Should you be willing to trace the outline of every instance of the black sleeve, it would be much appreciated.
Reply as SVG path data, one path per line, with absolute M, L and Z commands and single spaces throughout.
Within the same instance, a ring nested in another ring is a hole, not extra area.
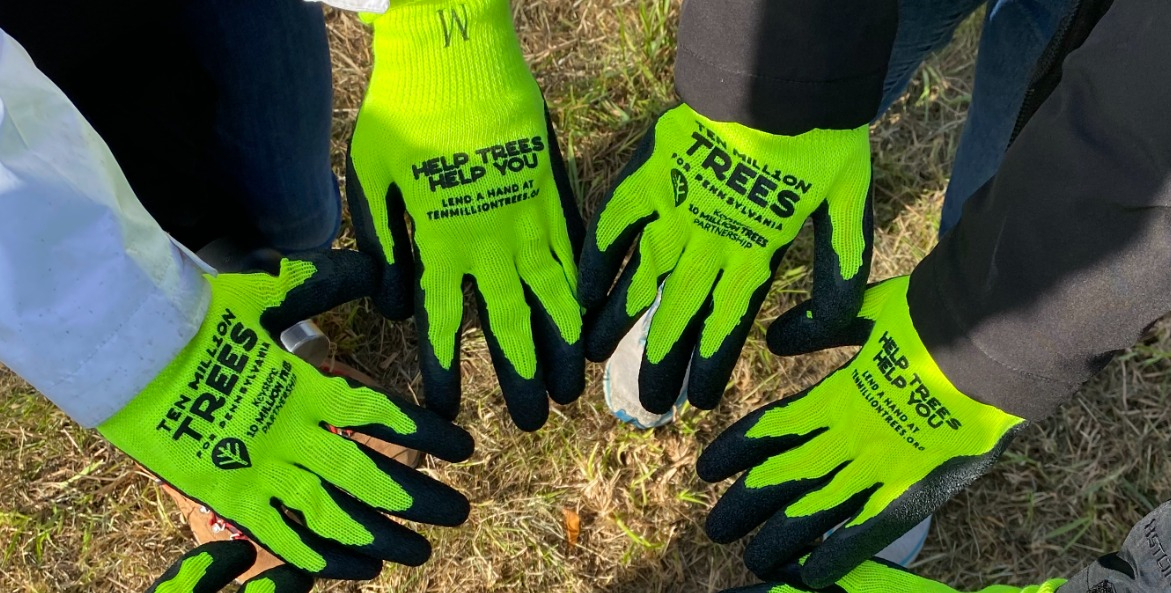
M 867 123 L 877 114 L 897 25 L 897 0 L 687 0 L 683 6 L 679 30 L 675 82 L 680 97 L 696 111 L 716 121 L 731 121 L 775 134 L 796 135 L 815 128 L 852 129 Z
M 1164 593 L 1171 590 L 1171 503 L 1164 503 L 1145 517 L 1132 529 L 1119 552 L 1101 557 L 1093 564 L 1085 568 L 1058 589 L 1056 593 Z
M 1083 43 L 1065 59 L 1062 80 L 1019 133 L 996 176 L 967 203 L 961 222 L 913 272 L 908 299 L 914 325 L 942 370 L 962 392 L 1019 416 L 1036 420 L 1051 413 L 1120 350 L 1133 345 L 1153 322 L 1171 310 L 1171 68 L 1171 4 L 1163 0 L 1116 0 Z

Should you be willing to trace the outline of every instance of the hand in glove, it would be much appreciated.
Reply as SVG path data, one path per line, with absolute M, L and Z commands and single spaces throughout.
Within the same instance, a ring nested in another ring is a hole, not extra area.
M 121 410 L 97 428 L 107 439 L 182 493 L 212 509 L 283 560 L 302 569 L 329 578 L 370 579 L 379 572 L 382 559 L 417 566 L 430 556 L 427 539 L 381 515 L 387 513 L 407 520 L 443 525 L 459 525 L 470 511 L 467 499 L 450 487 L 380 455 L 330 430 L 348 429 L 453 461 L 468 459 L 474 447 L 470 435 L 431 412 L 343 378 L 329 378 L 276 344 L 280 332 L 294 323 L 370 293 L 378 276 L 375 261 L 357 252 L 336 251 L 281 261 L 279 276 L 261 272 L 208 276 L 212 298 L 202 327 L 171 364 Z
M 800 571 L 805 582 L 816 587 L 829 586 L 911 528 L 990 468 L 1024 420 L 970 398 L 956 389 L 937 366 L 916 332 L 906 300 L 908 277 L 898 277 L 868 288 L 857 322 L 837 333 L 772 336 L 812 350 L 864 341 L 858 356 L 809 390 L 762 407 L 728 428 L 703 452 L 696 466 L 701 479 L 713 482 L 744 472 L 709 513 L 706 531 L 717 542 L 733 542 L 764 522 L 764 526 L 745 551 L 745 564 L 762 579 L 782 565 L 796 559 L 808 545 L 840 522 L 846 522 L 810 554 Z M 812 327 L 792 324 L 790 320 L 813 312 L 808 302 L 776 322 L 790 329 Z
M 897 566 L 880 561 L 867 561 L 845 576 L 828 589 L 814 589 L 804 586 L 796 575 L 787 575 L 791 578 L 778 577 L 782 582 L 771 583 L 726 590 L 721 593 L 815 593 L 815 591 L 830 591 L 841 593 L 961 593 L 956 590 L 939 582 L 923 578 Z M 981 589 L 978 593 L 1053 593 L 1058 591 L 1066 593 L 1066 589 L 1061 587 L 1065 579 L 1054 579 L 1037 586 L 1021 587 L 994 585 Z
M 510 414 L 521 429 L 534 430 L 545 424 L 549 397 L 562 405 L 574 401 L 585 387 L 576 265 L 583 227 L 541 93 L 522 56 L 507 0 L 415 0 L 395 3 L 384 15 L 367 18 L 374 26 L 374 69 L 352 140 L 347 189 L 360 249 L 381 259 L 386 267 L 376 303 L 388 318 L 408 317 L 412 291 L 420 342 L 420 359 L 427 406 L 451 420 L 457 416 L 460 398 L 459 344 L 465 279 L 473 282 L 483 329 Z M 414 279 L 403 210 L 412 217 L 416 264 Z
M 1162 593 L 1171 590 L 1171 561 L 1164 542 L 1171 541 L 1171 503 L 1165 503 L 1140 520 L 1132 529 L 1119 551 L 1101 557 L 1069 579 L 1051 579 L 1041 584 L 1022 588 L 1004 585 L 994 585 L 982 589 L 977 593 Z M 955 589 L 938 582 L 919 577 L 901 568 L 879 561 L 866 561 L 827 589 L 816 590 L 840 593 L 958 593 Z M 798 565 L 791 563 L 766 576 L 765 580 L 780 582 L 728 590 L 722 593 L 811 593 L 815 590 L 805 585 Z
M 256 557 L 255 549 L 250 543 L 243 541 L 220 541 L 202 545 L 184 555 L 144 593 L 217 593 L 232 583 L 232 581 L 251 567 Z M 264 572 L 243 584 L 237 593 L 309 593 L 313 585 L 313 579 L 308 575 L 288 565 L 282 565 Z
M 608 358 L 639 317 L 652 305 L 661 284 L 662 301 L 651 323 L 639 376 L 640 403 L 651 412 L 664 413 L 678 399 L 689 364 L 688 397 L 694 406 L 708 410 L 717 405 L 783 255 L 808 219 L 813 219 L 816 244 L 812 311 L 818 324 L 832 330 L 851 323 L 860 305 L 869 270 L 872 222 L 869 203 L 870 163 L 867 126 L 851 130 L 814 130 L 798 136 L 776 136 L 735 124 L 711 121 L 683 104 L 660 116 L 589 226 L 581 262 L 582 300 L 587 309 L 586 356 L 598 362 Z M 638 248 L 611 290 L 626 253 L 637 238 Z

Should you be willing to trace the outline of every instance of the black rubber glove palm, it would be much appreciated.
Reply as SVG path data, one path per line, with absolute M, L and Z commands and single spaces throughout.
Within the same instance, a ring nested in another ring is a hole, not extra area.
M 250 568 L 256 560 L 256 551 L 251 543 L 244 541 L 219 541 L 202 545 L 185 554 L 168 569 L 145 593 L 217 593 L 230 585 L 232 581 Z M 281 565 L 260 574 L 244 583 L 236 593 L 309 593 L 314 582 L 311 576 L 288 565 Z

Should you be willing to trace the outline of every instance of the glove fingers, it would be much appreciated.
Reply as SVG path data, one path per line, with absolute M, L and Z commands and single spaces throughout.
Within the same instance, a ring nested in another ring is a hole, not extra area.
M 232 580 L 252 566 L 256 558 L 255 548 L 250 542 L 238 541 L 217 541 L 202 545 L 186 553 L 179 559 L 147 589 L 146 593 L 156 593 L 156 591 L 189 591 L 193 593 L 217 593 L 232 582 Z
M 644 230 L 639 247 L 642 264 L 636 269 L 625 295 L 625 306 L 627 314 L 636 319 L 640 316 L 634 312 L 650 307 L 658 296 L 659 290 L 667 276 L 673 273 L 682 258 L 686 244 L 682 234 L 663 221 L 655 221 Z M 707 290 L 702 293 L 706 296 Z
M 928 593 L 957 593 L 956 591 L 940 583 L 922 578 L 902 567 L 878 557 L 865 561 L 841 579 L 826 588 L 817 588 L 818 591 L 832 591 L 840 593 L 876 593 L 901 592 Z M 808 558 L 808 554 L 803 553 L 801 559 L 797 559 L 778 565 L 774 571 L 761 580 L 773 581 L 774 592 L 811 593 L 815 589 L 803 581 L 800 573 L 802 565 Z M 1004 593 L 1010 593 L 1009 587 L 994 587 L 982 590 L 982 593 L 990 593 L 1004 589 Z M 1011 588 L 1011 593 L 1024 593 L 1018 588 Z M 817 548 L 807 548 L 811 552 Z
M 932 470 L 924 479 L 900 492 L 894 490 L 895 484 L 872 488 L 866 493 L 865 504 L 846 525 L 836 531 L 812 553 L 801 572 L 804 581 L 814 586 L 822 586 L 837 581 L 862 561 L 876 554 L 942 506 L 948 500 L 989 470 L 1020 429 L 1020 425 L 1008 431 L 988 453 L 975 457 L 955 458 Z
M 840 505 L 827 508 L 811 515 L 800 517 L 790 517 L 787 512 L 778 513 L 768 520 L 745 550 L 744 557 L 745 565 L 757 576 L 775 574 L 782 565 L 794 561 L 807 551 L 808 543 L 815 541 L 832 528 L 854 515 L 875 489 L 855 493 Z M 834 570 L 844 568 L 836 577 L 828 581 L 808 582 L 811 587 L 818 588 L 831 585 L 860 563 L 869 558 L 872 554 L 851 549 L 842 551 L 846 556 L 835 556 L 835 561 L 844 562 L 833 566 Z M 803 566 L 802 577 L 807 574 Z M 817 553 L 819 546 L 812 554 Z
M 854 159 L 849 161 L 836 183 L 832 185 L 826 199 L 811 216 L 815 231 L 814 241 L 815 245 L 812 301 L 813 323 L 822 327 L 822 331 L 833 333 L 851 324 L 861 305 L 869 276 L 873 241 L 873 191 L 869 159 Z
M 586 358 L 594 362 L 603 362 L 611 356 L 621 340 L 634 325 L 638 319 L 649 307 L 636 311 L 634 315 L 628 314 L 625 303 L 627 299 L 627 295 L 636 272 L 643 264 L 640 252 L 637 248 L 618 280 L 609 298 L 594 309 L 587 311 L 583 319 L 583 336 Z
M 851 345 L 862 345 L 867 341 L 874 326 L 874 322 L 885 307 L 888 300 L 898 291 L 905 291 L 904 281 L 906 277 L 893 277 L 867 286 L 861 306 L 854 321 L 836 330 L 827 331 L 825 325 L 812 323 L 807 320 L 814 315 L 812 300 L 798 305 L 778 318 L 768 330 L 769 347 L 775 353 L 782 355 L 796 355 L 829 348 Z
M 313 577 L 288 565 L 282 565 L 266 571 L 249 580 L 243 584 L 237 593 L 310 593 L 314 583 Z
M 532 313 L 531 324 L 538 359 L 544 372 L 542 377 L 551 399 L 562 405 L 575 401 L 584 389 L 584 374 L 585 370 L 584 345 L 581 336 L 582 326 L 580 306 L 573 293 L 572 264 L 565 266 L 550 253 L 540 249 L 523 254 L 519 261 L 519 271 L 525 287 L 525 297 Z
M 873 321 L 860 317 L 841 329 L 833 332 L 826 331 L 825 326 L 813 322 L 812 301 L 806 301 L 795 306 L 784 313 L 769 326 L 766 336 L 768 347 L 775 354 L 782 356 L 794 356 L 844 346 L 856 346 L 865 343 L 874 325 Z
M 576 262 L 581 253 L 585 237 L 585 227 L 565 163 L 560 150 L 550 114 L 546 104 L 545 111 L 549 153 L 553 178 L 558 192 L 562 213 L 565 220 L 570 252 L 566 252 L 555 245 L 556 256 L 564 261 L 572 261 Z
M 873 244 L 873 191 L 868 182 L 852 188 L 835 186 L 834 192 L 811 216 L 815 235 L 814 282 L 812 291 L 815 318 L 831 330 L 848 324 L 860 308 L 869 276 Z
M 654 130 L 652 126 L 619 176 L 613 188 L 605 198 L 599 210 L 589 222 L 587 236 L 581 252 L 581 282 L 579 295 L 582 304 L 588 311 L 598 308 L 606 301 L 612 285 L 631 246 L 647 224 L 657 219 L 657 214 L 651 206 L 651 201 L 632 193 L 629 188 L 642 186 L 637 182 L 643 166 L 654 151 Z
M 856 515 L 880 486 L 867 476 L 871 470 L 856 463 L 844 464 L 815 484 L 811 484 L 802 496 L 768 521 L 745 551 L 745 562 L 749 569 L 762 578 L 771 578 L 787 562 L 792 561 L 804 553 L 806 547 L 835 526 Z M 848 553 L 859 562 L 880 551 L 884 545 L 870 553 L 858 554 L 851 548 Z M 825 448 L 814 441 L 805 448 L 815 455 L 823 453 Z M 785 483 L 792 483 L 792 477 L 781 477 Z
M 584 344 L 580 338 L 572 342 L 566 341 L 549 313 L 542 305 L 539 299 L 526 290 L 526 299 L 530 304 L 532 312 L 532 326 L 544 385 L 547 390 L 549 398 L 561 405 L 571 404 L 579 398 L 585 389 L 585 367 Z
M 370 543 L 373 537 L 368 528 L 343 511 L 337 502 L 323 492 L 325 485 L 319 477 L 301 470 L 291 470 L 283 473 L 281 477 L 282 492 L 279 497 L 281 504 L 286 508 L 296 512 L 304 525 L 318 535 L 350 547 L 360 548 Z
M 365 176 L 365 185 L 355 166 L 352 148 L 347 158 L 346 194 L 358 248 L 383 264 L 376 289 L 371 296 L 377 308 L 387 318 L 401 320 L 409 318 L 412 313 L 412 294 L 413 262 L 405 221 L 405 208 L 401 192 L 397 185 L 390 182 L 390 174 L 381 158 L 364 158 L 362 171 L 372 173 Z
M 677 342 L 673 344 L 658 363 L 651 363 L 645 351 L 640 367 L 638 380 L 640 405 L 648 411 L 657 414 L 666 414 L 679 398 L 688 376 L 689 367 L 702 325 L 702 317 L 697 315 L 689 318 Z M 704 309 L 710 308 L 705 304 Z
M 430 558 L 432 549 L 427 539 L 414 531 L 387 518 L 382 514 L 355 500 L 340 490 L 327 484 L 323 484 L 323 491 L 342 511 L 367 528 L 374 538 L 370 543 L 360 548 L 361 553 L 381 560 L 409 566 L 421 566 Z
M 596 362 L 602 362 L 611 355 L 621 340 L 658 297 L 658 290 L 663 281 L 674 269 L 684 249 L 683 238 L 666 224 L 650 224 L 644 231 L 638 247 L 606 301 L 587 313 L 586 350 L 587 358 Z
M 334 541 L 367 556 L 411 566 L 418 566 L 430 557 L 430 544 L 420 535 L 391 521 L 381 514 L 367 506 L 359 503 L 343 492 L 322 481 L 319 477 L 306 472 L 300 472 L 295 478 L 286 480 L 287 488 L 281 499 L 282 504 L 297 515 L 303 524 L 318 535 Z
M 449 271 L 455 268 L 450 265 L 426 267 L 420 261 L 418 268 L 418 286 L 414 300 L 417 331 L 419 336 L 420 368 L 423 382 L 426 407 L 436 412 L 444 419 L 454 420 L 459 412 L 461 394 L 460 383 L 460 366 L 459 335 L 463 314 L 463 277 Z
M 806 586 L 800 577 L 800 565 L 812 550 L 814 546 L 807 546 L 801 554 L 799 559 L 778 565 L 775 570 L 765 576 L 758 576 L 761 580 L 768 581 L 774 581 L 786 584 L 795 587 L 802 588 Z
M 640 404 L 651 413 L 665 414 L 679 398 L 698 339 L 704 316 L 701 312 L 710 311 L 710 292 L 721 271 L 703 254 L 690 257 L 685 253 L 678 266 L 663 283 L 661 300 L 652 318 L 638 376 Z
M 340 305 L 373 294 L 378 273 L 376 261 L 364 253 L 348 250 L 326 250 L 318 252 L 305 252 L 291 256 L 281 262 L 281 271 L 276 281 L 280 287 L 271 294 L 265 295 L 273 304 L 261 315 L 261 325 L 273 335 L 278 344 L 280 333 L 294 324 L 328 311 Z M 258 286 L 257 291 L 266 289 Z
M 306 445 L 311 453 L 301 462 L 304 467 L 363 503 L 400 518 L 437 525 L 450 526 L 463 524 L 471 508 L 466 498 L 451 487 L 344 437 L 323 430 Z
M 252 540 L 286 562 L 321 578 L 348 580 L 368 580 L 374 578 L 381 571 L 381 561 L 355 551 L 318 535 L 308 528 L 286 516 L 273 502 L 249 510 L 250 521 L 241 522 L 232 515 L 221 512 L 221 516 L 233 524 Z
M 709 514 L 706 524 L 707 533 L 714 541 L 725 543 L 741 538 L 757 526 L 811 491 L 819 489 L 829 482 L 844 464 L 826 463 L 827 457 L 820 453 L 815 439 L 812 443 L 789 450 L 773 457 L 741 476 L 721 498 Z
M 877 557 L 864 561 L 850 572 L 827 587 L 831 590 L 839 589 L 845 593 L 884 593 L 889 591 L 935 593 L 959 593 L 950 587 L 941 583 L 923 578 L 897 564 Z M 802 565 L 808 562 L 808 557 L 802 563 L 792 562 L 778 569 L 779 576 L 768 579 L 778 580 L 799 588 L 806 587 L 813 589 L 813 584 L 807 584 L 801 576 Z M 981 590 L 981 593 L 1025 593 L 1034 589 L 995 585 Z
M 807 443 L 827 429 L 827 424 L 818 422 L 814 414 L 808 414 L 811 426 L 802 426 L 800 431 L 794 432 L 777 431 L 780 436 L 754 437 L 748 436 L 763 419 L 775 410 L 787 411 L 790 406 L 800 407 L 802 402 L 806 401 L 809 390 L 778 401 L 770 403 L 754 411 L 723 431 L 701 454 L 696 464 L 696 472 L 702 480 L 713 483 L 721 481 L 757 465 L 774 456 Z M 797 410 L 796 415 L 805 415 Z
M 872 192 L 867 192 L 865 200 L 852 196 L 823 202 L 813 214 L 815 253 L 811 299 L 780 316 L 768 329 L 768 346 L 777 355 L 796 355 L 844 345 L 858 345 L 864 342 L 873 324 L 859 323 L 857 319 L 866 291 L 871 262 L 873 229 Z
M 717 405 L 722 396 L 751 329 L 772 284 L 772 272 L 783 255 L 785 249 L 780 249 L 773 258 L 774 265 L 769 268 L 733 270 L 725 270 L 712 294 L 711 312 L 705 319 L 698 348 L 691 361 L 691 372 L 688 383 L 688 395 L 690 403 L 700 409 L 712 409 Z M 756 285 L 757 289 L 749 293 L 744 289 Z
M 611 290 L 629 250 L 645 226 L 657 218 L 652 212 L 648 212 L 644 217 L 633 221 L 621 231 L 604 251 L 597 247 L 597 220 L 591 221 L 588 234 L 580 257 L 580 275 L 579 298 L 583 307 L 588 310 L 595 310 L 615 299 L 615 289 Z
M 811 586 L 821 583 L 833 583 L 842 578 L 860 563 L 876 554 L 927 517 L 931 513 L 912 513 L 912 515 L 897 521 L 886 515 L 851 529 L 848 533 L 841 533 L 845 528 L 838 529 L 821 544 L 815 548 L 801 570 L 802 581 L 808 582 Z M 848 515 L 830 525 L 835 525 L 849 519 Z
M 461 462 L 470 458 L 474 450 L 473 438 L 466 431 L 432 411 L 420 407 L 377 389 L 366 386 L 347 378 L 330 379 L 333 392 L 329 399 L 339 404 L 323 408 L 323 420 L 336 428 L 349 429 L 391 443 L 428 453 L 446 461 Z
M 808 589 L 800 588 L 781 583 L 764 583 L 755 585 L 724 590 L 720 593 L 814 593 Z
M 836 507 L 840 505 L 860 491 L 874 491 L 881 485 L 878 480 L 880 473 L 876 467 L 863 463 L 852 462 L 840 470 L 826 486 L 816 489 L 810 489 L 807 494 L 788 507 L 787 513 L 794 516 L 810 515 L 822 509 Z M 813 442 L 807 447 L 824 456 L 826 447 L 817 442 Z
M 513 422 L 523 431 L 535 431 L 545 424 L 549 412 L 548 395 L 542 380 L 545 371 L 536 356 L 532 323 L 533 314 L 526 301 L 525 292 L 515 269 L 506 271 L 496 270 L 476 276 L 476 295 L 481 323 L 505 401 Z

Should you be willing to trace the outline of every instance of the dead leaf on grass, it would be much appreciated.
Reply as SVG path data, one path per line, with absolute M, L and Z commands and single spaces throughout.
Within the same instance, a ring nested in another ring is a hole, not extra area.
M 579 539 L 580 535 L 581 522 L 580 517 L 575 511 L 568 509 L 563 509 L 565 528 L 566 533 L 567 551 L 573 551 Z

